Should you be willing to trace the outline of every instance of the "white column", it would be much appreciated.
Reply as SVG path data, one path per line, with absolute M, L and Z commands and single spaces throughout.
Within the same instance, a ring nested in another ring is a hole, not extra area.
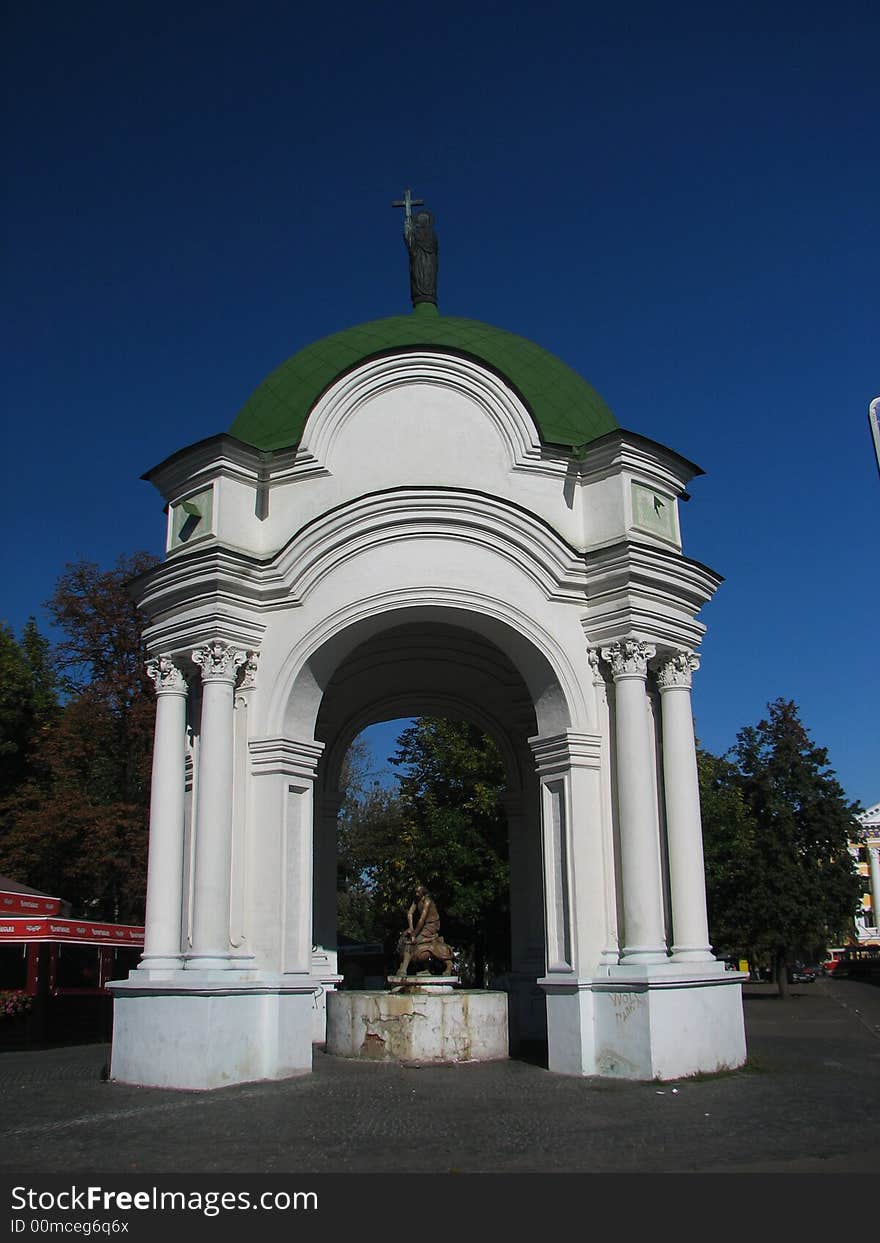
M 659 667 L 657 679 L 661 698 L 662 746 L 673 938 L 672 955 L 675 960 L 714 961 L 709 942 L 699 790 L 691 699 L 692 672 L 699 668 L 699 657 L 686 651 L 669 656 Z
M 600 650 L 602 658 L 611 665 L 615 686 L 616 768 L 620 834 L 624 936 L 623 963 L 649 963 L 667 961 L 662 893 L 658 815 L 654 795 L 652 772 L 654 762 L 646 693 L 647 663 L 655 654 L 655 646 L 635 639 L 624 639 Z
M 566 736 L 560 735 L 548 739 L 538 738 L 529 740 L 534 754 L 540 783 L 544 902 L 546 975 L 560 974 L 571 975 L 575 974 L 571 898 L 570 792 L 568 776 L 569 760 Z
M 261 893 L 262 910 L 255 915 L 263 945 L 271 945 L 272 966 L 285 976 L 311 978 L 313 935 L 313 847 L 314 783 L 324 744 L 311 739 L 300 741 L 283 737 L 270 737 L 250 740 L 251 771 L 257 783 L 255 807 L 262 827 L 262 846 L 255 861 L 259 869 L 254 878 L 255 890 Z
M 182 968 L 181 943 L 185 785 L 186 708 L 187 682 L 168 654 L 147 662 L 146 671 L 155 684 L 157 698 L 152 775 L 144 953 L 138 969 L 174 970 Z
M 544 864 L 546 957 L 547 977 L 566 972 L 582 978 L 593 976 L 604 954 L 607 929 L 601 795 L 601 737 L 569 730 L 553 737 L 529 739 L 541 787 Z
M 603 868 L 605 881 L 606 932 L 604 949 L 600 961 L 603 966 L 617 965 L 620 954 L 617 912 L 617 889 L 614 852 L 610 730 L 610 712 L 608 700 L 608 691 L 599 650 L 591 647 L 588 651 L 588 659 L 592 674 L 598 730 L 603 740 L 601 751 L 601 781 Z
M 231 846 L 232 842 L 234 737 L 233 731 L 234 685 L 238 670 L 248 657 L 245 651 L 217 642 L 195 650 L 191 658 L 202 670 L 203 693 L 195 826 L 195 852 L 192 949 L 186 960 L 188 969 L 226 969 L 236 966 L 231 959 L 229 936 Z
M 246 938 L 246 914 L 247 846 L 250 816 L 250 792 L 248 782 L 248 763 L 249 716 L 252 712 L 259 665 L 259 652 L 249 652 L 233 697 L 233 736 L 234 758 L 233 781 L 233 814 L 231 850 L 230 909 L 230 940 L 233 947 L 243 955 Z

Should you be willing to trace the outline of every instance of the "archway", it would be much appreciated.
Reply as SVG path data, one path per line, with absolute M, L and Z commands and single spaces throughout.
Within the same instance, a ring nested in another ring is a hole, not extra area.
M 537 713 L 526 681 L 505 651 L 479 631 L 445 620 L 444 610 L 436 609 L 431 617 L 421 610 L 417 619 L 400 620 L 347 649 L 325 687 L 315 725 L 315 739 L 325 746 L 316 774 L 314 850 L 315 865 L 314 928 L 316 964 L 325 963 L 324 985 L 332 987 L 336 963 L 336 824 L 339 805 L 339 773 L 350 741 L 367 726 L 390 717 L 432 716 L 471 722 L 497 742 L 505 773 L 504 807 L 508 835 L 510 931 L 509 966 L 501 983 L 510 994 L 510 1029 L 513 1042 L 542 1040 L 546 1034 L 545 1004 L 537 981 L 542 977 L 545 963 L 540 794 L 530 742 L 538 733 Z M 543 670 L 545 698 L 558 703 L 558 690 L 551 693 L 547 669 Z

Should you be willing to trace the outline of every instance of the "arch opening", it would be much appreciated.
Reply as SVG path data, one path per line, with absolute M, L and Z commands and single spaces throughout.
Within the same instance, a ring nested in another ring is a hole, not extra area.
M 455 951 L 455 973 L 465 988 L 493 988 L 493 981 L 510 971 L 510 859 L 507 809 L 510 792 L 502 751 L 494 738 L 465 717 L 424 716 L 396 723 L 393 768 L 382 780 L 375 766 L 379 757 L 368 748 L 365 730 L 352 742 L 343 765 L 336 830 L 336 925 L 339 969 L 345 988 L 384 988 L 388 975 L 396 973 L 401 960 L 400 939 L 417 884 L 425 885 L 438 906 L 443 942 Z
M 430 700 L 448 704 L 462 696 L 480 714 L 488 700 L 490 707 L 499 697 L 490 688 L 516 686 L 520 718 L 525 711 L 532 734 L 553 735 L 570 727 L 573 717 L 585 718 L 586 706 L 581 702 L 574 711 L 570 702 L 581 687 L 561 654 L 540 643 L 541 635 L 528 633 L 524 618 L 520 627 L 485 610 L 442 604 L 408 603 L 402 606 L 378 607 L 334 627 L 333 633 L 311 641 L 308 649 L 293 654 L 275 696 L 276 707 L 269 714 L 283 717 L 283 733 L 290 737 L 312 737 L 325 743 L 339 732 L 331 706 L 358 701 L 358 711 L 349 710 L 347 745 L 359 730 L 379 720 L 437 712 L 424 704 Z M 462 669 L 478 673 L 477 681 L 459 676 Z
M 546 1007 L 537 981 L 545 971 L 540 798 L 530 741 L 539 731 L 539 716 L 528 684 L 509 656 L 482 634 L 434 617 L 400 623 L 351 646 L 326 681 L 315 721 L 315 738 L 324 748 L 316 780 L 314 920 L 314 942 L 334 952 L 343 987 L 384 987 L 384 977 L 393 973 L 396 941 L 406 924 L 406 892 L 419 880 L 436 893 L 445 937 L 459 952 L 460 973 L 469 986 L 502 988 L 511 994 L 511 1046 L 516 1048 L 546 1039 Z M 413 722 L 401 748 L 400 780 L 375 789 L 369 776 L 359 798 L 351 796 L 351 747 L 367 728 L 394 719 Z M 460 767 L 445 784 L 442 763 L 450 760 Z

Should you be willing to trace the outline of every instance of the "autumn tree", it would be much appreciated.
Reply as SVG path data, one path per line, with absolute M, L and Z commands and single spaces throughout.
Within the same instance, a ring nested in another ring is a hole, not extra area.
M 3 811 L 4 834 L 0 846 L 0 869 L 34 886 L 70 899 L 75 911 L 94 917 L 139 922 L 143 918 L 154 696 L 144 670 L 145 655 L 139 615 L 127 587 L 129 580 L 156 563 L 147 553 L 120 558 L 111 571 L 86 561 L 68 565 L 46 607 L 61 635 L 53 653 L 63 705 L 42 738 L 37 767 L 8 794 Z

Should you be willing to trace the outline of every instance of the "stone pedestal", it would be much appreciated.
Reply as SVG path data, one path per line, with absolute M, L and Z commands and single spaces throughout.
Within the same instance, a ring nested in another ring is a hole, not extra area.
M 670 1080 L 702 1073 L 714 1073 L 739 1067 L 747 1060 L 741 996 L 742 973 L 725 971 L 722 964 L 670 963 L 652 966 L 648 973 L 638 965 L 613 967 L 603 979 L 541 982 L 547 994 L 549 1041 L 549 1069 L 558 1073 L 643 1080 Z
M 415 985 L 411 976 L 403 991 L 347 991 L 328 993 L 327 998 L 327 1052 L 338 1056 L 380 1061 L 431 1063 L 450 1063 L 495 1060 L 508 1057 L 507 997 L 505 993 L 479 990 L 455 990 L 440 986 L 445 977 L 437 977 L 433 983 Z
M 110 1079 L 127 1084 L 184 1089 L 211 1089 L 246 1082 L 284 1078 L 308 1072 L 312 1069 L 312 985 L 307 981 L 300 985 L 253 979 L 227 983 L 232 973 L 220 970 L 211 974 L 218 979 L 196 978 L 196 972 L 180 972 L 159 982 L 137 980 L 135 971 L 128 980 L 113 982 L 114 1018 Z

